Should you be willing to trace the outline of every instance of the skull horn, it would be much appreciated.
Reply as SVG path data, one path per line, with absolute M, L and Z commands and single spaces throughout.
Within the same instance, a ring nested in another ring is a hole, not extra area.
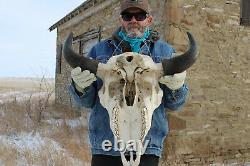
M 163 69 L 164 73 L 164 75 L 173 75 L 176 73 L 180 73 L 184 71 L 190 67 L 194 64 L 197 58 L 197 48 L 196 43 L 191 33 L 187 32 L 187 33 L 189 40 L 189 50 L 183 54 L 180 55 L 176 57 L 169 59 L 164 59 L 162 62 Z
M 73 68 L 80 67 L 82 71 L 84 70 L 88 70 L 92 73 L 96 74 L 98 65 L 99 62 L 95 60 L 87 58 L 87 57 L 82 56 L 79 54 L 75 53 L 72 49 L 73 33 L 71 32 L 68 36 L 65 42 L 63 47 L 63 51 L 64 57 L 68 64 Z

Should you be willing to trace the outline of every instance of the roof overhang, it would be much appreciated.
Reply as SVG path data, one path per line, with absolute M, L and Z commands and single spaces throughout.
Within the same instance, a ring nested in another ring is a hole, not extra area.
M 48 29 L 51 31 L 53 31 L 55 29 L 59 26 L 67 22 L 81 13 L 92 7 L 96 6 L 96 5 L 101 3 L 107 0 L 86 0 L 86 1 L 81 4 L 81 5 L 76 8 L 71 12 L 61 19 L 54 24 Z

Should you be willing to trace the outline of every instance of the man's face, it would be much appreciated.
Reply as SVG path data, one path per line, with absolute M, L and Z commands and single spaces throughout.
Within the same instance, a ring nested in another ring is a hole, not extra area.
M 142 37 L 145 31 L 146 27 L 150 26 L 152 23 L 152 16 L 147 15 L 145 12 L 138 8 L 130 8 L 123 12 L 121 19 L 120 17 L 121 24 L 125 31 L 128 37 L 134 38 L 137 37 Z

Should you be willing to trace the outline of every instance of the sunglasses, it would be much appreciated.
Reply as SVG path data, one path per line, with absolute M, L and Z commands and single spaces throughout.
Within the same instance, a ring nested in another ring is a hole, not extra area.
M 141 13 L 125 13 L 121 14 L 122 19 L 125 21 L 131 21 L 133 17 L 138 21 L 144 21 L 148 16 L 148 14 L 144 12 L 139 12 Z

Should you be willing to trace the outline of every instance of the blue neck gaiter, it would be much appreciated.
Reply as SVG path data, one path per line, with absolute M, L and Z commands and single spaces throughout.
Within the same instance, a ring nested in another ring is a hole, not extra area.
M 140 47 L 141 43 L 142 43 L 149 37 L 150 33 L 149 28 L 146 28 L 146 29 L 143 36 L 141 37 L 131 38 L 126 35 L 121 29 L 118 35 L 122 38 L 120 39 L 122 39 L 126 41 L 130 44 L 132 51 L 132 52 L 136 52 L 139 53 L 140 51 Z

